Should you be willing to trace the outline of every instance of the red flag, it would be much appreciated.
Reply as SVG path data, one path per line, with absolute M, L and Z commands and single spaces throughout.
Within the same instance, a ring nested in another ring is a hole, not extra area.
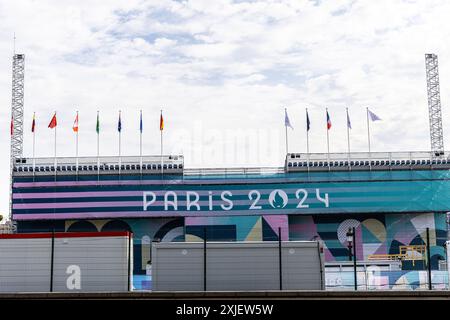
M 13 116 L 11 118 L 10 131 L 11 137 L 13 134 Z
M 73 130 L 74 132 L 78 132 L 78 112 L 77 112 L 75 120 L 73 126 Z
M 33 114 L 32 125 L 32 127 L 31 130 L 33 134 L 35 131 L 35 114 Z
M 56 127 L 57 126 L 57 122 L 56 113 L 55 113 L 52 118 L 48 126 L 48 128 L 51 128 L 52 129 Z
M 332 126 L 330 117 L 328 113 L 328 111 L 326 112 L 327 118 L 327 129 L 329 130 L 331 127 Z
M 162 131 L 164 127 L 164 122 L 163 117 L 161 112 L 160 121 L 160 130 Z

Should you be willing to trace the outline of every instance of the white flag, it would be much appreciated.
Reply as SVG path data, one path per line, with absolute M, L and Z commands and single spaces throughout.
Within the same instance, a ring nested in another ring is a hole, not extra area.
M 375 114 L 368 109 L 368 112 L 371 120 L 373 121 L 382 120 L 381 118 L 380 118 Z
M 293 129 L 292 124 L 291 126 L 289 118 L 288 116 L 286 108 L 285 111 L 285 126 L 287 127 L 291 127 L 289 128 Z

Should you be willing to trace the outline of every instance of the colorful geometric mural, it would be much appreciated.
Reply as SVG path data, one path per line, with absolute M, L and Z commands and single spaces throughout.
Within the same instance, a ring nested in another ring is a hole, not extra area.
M 439 261 L 445 257 L 443 245 L 447 238 L 446 214 L 442 213 L 423 213 L 397 214 L 354 215 L 339 215 L 289 216 L 289 240 L 308 240 L 319 239 L 324 242 L 325 261 L 345 261 L 349 259 L 349 251 L 347 245 L 346 234 L 349 229 L 354 227 L 356 232 L 356 256 L 359 261 L 367 261 L 370 255 L 399 254 L 400 246 L 411 246 L 415 245 L 422 246 L 426 244 L 426 229 L 429 228 L 431 264 L 433 269 L 437 269 Z M 425 256 L 423 260 L 409 261 L 403 261 L 402 266 L 403 270 L 424 269 Z
M 281 240 L 288 240 L 288 217 L 285 215 L 280 215 L 274 216 L 269 215 L 265 216 L 211 217 L 185 217 L 186 233 L 186 241 L 203 241 L 205 232 L 208 241 L 274 241 L 278 240 L 278 234 L 281 229 Z

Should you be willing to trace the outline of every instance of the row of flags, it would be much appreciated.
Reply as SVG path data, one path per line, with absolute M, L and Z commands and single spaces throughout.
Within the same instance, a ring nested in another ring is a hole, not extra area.
M 73 124 L 72 129 L 75 133 L 78 133 L 79 127 L 79 116 L 77 111 Z M 57 127 L 57 116 L 55 112 L 50 121 L 48 125 L 48 128 L 52 129 Z M 36 116 L 34 112 L 33 115 L 31 128 L 31 132 L 35 134 L 36 126 Z M 117 127 L 119 134 L 122 130 L 121 111 L 119 111 L 118 125 Z M 98 135 L 100 132 L 100 121 L 99 114 L 97 111 L 96 131 Z M 161 131 L 164 129 L 164 121 L 162 111 L 160 115 L 159 127 Z M 143 133 L 143 127 L 142 110 L 140 113 L 139 128 L 140 132 Z M 14 127 L 13 122 L 13 118 L 11 118 L 11 135 L 13 135 L 13 129 Z
M 56 110 L 48 124 L 48 128 L 54 129 L 54 141 L 55 139 L 54 147 L 55 163 L 56 165 L 57 146 L 56 133 L 56 129 L 58 125 L 57 116 Z M 76 134 L 76 151 L 77 163 L 78 161 L 78 143 L 79 121 L 79 115 L 77 110 L 73 124 L 72 129 Z M 100 143 L 99 139 L 100 127 L 100 121 L 99 112 L 97 111 L 96 127 L 97 139 L 97 157 L 99 157 L 99 147 Z M 34 112 L 31 127 L 31 131 L 33 134 L 33 159 L 35 154 L 35 143 L 36 121 L 36 115 Z M 161 110 L 159 125 L 159 127 L 161 134 L 161 160 L 163 153 L 163 144 L 162 146 L 163 138 L 164 120 L 163 115 Z M 121 139 L 122 123 L 121 114 L 120 110 L 117 125 L 117 129 L 119 133 L 119 163 L 120 161 Z M 140 134 L 140 154 L 142 158 L 142 140 L 143 126 L 142 109 L 140 112 L 139 126 Z M 14 124 L 14 120 L 11 116 L 11 137 L 13 134 Z
M 370 145 L 370 131 L 369 118 L 372 122 L 381 120 L 381 118 L 367 108 L 366 107 L 367 115 L 368 142 L 369 154 L 371 150 Z M 308 109 L 306 109 L 306 134 L 307 154 L 309 154 L 309 132 L 311 128 L 311 123 L 309 118 Z M 326 110 L 326 117 L 327 139 L 327 152 L 329 155 L 329 131 L 332 126 L 331 118 L 327 108 Z M 287 109 L 285 107 L 285 117 L 286 139 L 286 153 L 288 153 L 288 140 L 287 127 L 294 129 L 290 121 L 287 113 Z M 352 127 L 347 107 L 346 111 L 347 121 L 347 136 L 348 152 L 350 155 L 350 136 L 349 131 Z
M 368 109 L 367 108 L 368 116 L 371 121 L 378 121 L 382 119 L 379 117 L 374 113 Z M 327 129 L 330 130 L 332 126 L 332 124 L 330 116 L 327 109 L 326 114 L 326 121 Z M 285 110 L 285 126 L 294 129 L 290 122 L 287 112 L 286 108 Z M 309 117 L 308 111 L 306 111 L 306 119 L 307 131 L 309 131 L 311 127 L 311 123 Z M 347 109 L 347 127 L 348 129 L 352 129 L 351 123 L 348 111 Z

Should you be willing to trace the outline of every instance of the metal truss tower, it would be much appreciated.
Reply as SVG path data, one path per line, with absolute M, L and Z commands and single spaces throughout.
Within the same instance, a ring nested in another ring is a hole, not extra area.
M 24 70 L 25 54 L 14 54 L 13 58 L 12 87 L 12 104 L 11 115 L 12 119 L 11 150 L 11 163 L 16 158 L 22 157 L 23 153 L 23 129 L 24 107 Z
M 431 149 L 435 156 L 443 155 L 444 150 L 443 132 L 442 123 L 442 119 L 440 95 L 440 91 L 438 67 L 438 58 L 436 54 L 425 54 L 427 85 L 428 98 L 429 116 L 430 127 Z
M 12 173 L 13 166 L 16 158 L 21 158 L 23 154 L 23 132 L 24 110 L 24 80 L 25 54 L 13 54 L 12 77 L 12 95 L 11 118 L 11 138 L 10 161 L 10 186 L 9 221 L 12 217 Z

